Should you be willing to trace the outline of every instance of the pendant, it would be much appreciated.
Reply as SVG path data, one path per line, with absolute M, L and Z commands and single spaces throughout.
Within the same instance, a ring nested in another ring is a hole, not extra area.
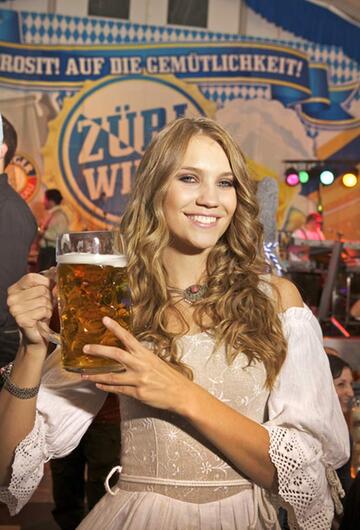
M 202 299 L 206 293 L 207 289 L 207 285 L 205 283 L 204 285 L 194 284 L 183 290 L 184 301 L 185 301 L 190 304 Z

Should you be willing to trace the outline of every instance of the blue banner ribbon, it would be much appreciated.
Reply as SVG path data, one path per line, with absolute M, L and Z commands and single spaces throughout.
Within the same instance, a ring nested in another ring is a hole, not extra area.
M 317 126 L 352 127 L 359 125 L 360 121 L 349 114 L 345 104 L 360 90 L 357 84 L 329 86 L 327 66 L 322 64 L 313 64 L 309 62 L 306 54 L 285 46 L 270 43 L 241 41 L 228 43 L 166 43 L 154 45 L 94 46 L 60 46 L 26 45 L 17 43 L 19 37 L 17 12 L 1 10 L 0 36 L 3 40 L 0 44 L 0 84 L 39 90 L 54 90 L 79 89 L 86 80 L 96 80 L 108 75 L 159 75 L 170 74 L 189 82 L 215 84 L 220 89 L 229 85 L 270 85 L 272 97 L 286 106 L 296 106 L 305 121 Z

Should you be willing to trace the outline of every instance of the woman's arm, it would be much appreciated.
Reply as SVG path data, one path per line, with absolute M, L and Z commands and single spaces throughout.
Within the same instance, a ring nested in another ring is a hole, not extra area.
M 276 480 L 276 471 L 269 455 L 269 433 L 263 426 L 241 414 L 208 393 L 205 389 L 189 380 L 140 344 L 137 340 L 110 319 L 105 319 L 106 324 L 126 345 L 128 351 L 94 345 L 87 347 L 86 353 L 110 356 L 123 362 L 128 370 L 121 374 L 113 374 L 94 376 L 85 376 L 85 378 L 98 383 L 99 388 L 112 392 L 123 393 L 136 398 L 151 406 L 169 410 L 184 417 L 238 467 L 243 473 L 260 486 L 270 489 Z M 277 288 L 280 295 L 279 308 L 284 310 L 289 306 L 303 307 L 301 298 L 296 288 L 287 280 L 277 280 Z
M 43 276 L 36 274 L 28 274 L 8 289 L 8 304 L 11 313 L 15 318 L 22 332 L 23 340 L 15 360 L 10 376 L 10 381 L 19 388 L 32 388 L 39 385 L 41 373 L 47 350 L 46 345 L 39 333 L 36 325 L 37 321 L 50 318 L 52 310 L 51 297 L 49 289 L 49 280 Z M 0 485 L 8 482 L 15 449 L 19 443 L 33 428 L 34 422 L 37 396 L 27 399 L 19 399 L 3 388 L 0 393 L 0 428 L 1 432 L 0 443 Z

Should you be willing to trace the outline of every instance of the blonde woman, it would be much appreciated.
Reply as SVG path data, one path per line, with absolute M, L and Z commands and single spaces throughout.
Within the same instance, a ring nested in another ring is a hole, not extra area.
M 252 185 L 241 150 L 223 128 L 212 120 L 182 118 L 167 126 L 150 144 L 139 167 L 133 195 L 121 226 L 127 240 L 134 316 L 134 336 L 108 318 L 103 322 L 125 345 L 124 349 L 94 345 L 85 346 L 86 353 L 115 359 L 126 366 L 126 372 L 79 377 L 61 370 L 58 350 L 44 362 L 47 348 L 37 330 L 36 321 L 49 318 L 52 305 L 46 277 L 28 274 L 10 288 L 8 303 L 23 332 L 24 342 L 11 372 L 11 382 L 21 393 L 40 384 L 37 396 L 22 400 L 3 389 L 0 396 L 1 430 L 0 474 L 3 500 L 7 502 L 12 513 L 19 511 L 41 479 L 43 463 L 72 451 L 110 391 L 119 395 L 122 421 L 122 469 L 117 487 L 110 490 L 79 526 L 80 530 L 99 528 L 104 530 L 278 529 L 278 506 L 286 507 L 291 528 L 329 529 L 338 498 L 334 469 L 346 461 L 349 453 L 347 429 L 333 386 L 319 326 L 290 282 L 264 274 L 267 269 L 263 254 L 262 233 Z

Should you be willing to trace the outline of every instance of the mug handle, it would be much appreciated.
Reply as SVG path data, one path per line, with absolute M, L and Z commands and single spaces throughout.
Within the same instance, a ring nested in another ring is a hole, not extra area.
M 60 334 L 53 331 L 46 322 L 42 321 L 38 321 L 37 325 L 40 335 L 46 340 L 56 345 L 61 345 Z M 40 272 L 38 273 L 50 279 L 50 288 L 54 287 L 56 283 L 56 267 L 54 266 Z
M 37 324 L 38 329 L 41 336 L 49 342 L 50 342 L 56 345 L 60 345 L 61 343 L 59 334 L 51 330 L 47 323 L 46 322 L 39 321 Z

